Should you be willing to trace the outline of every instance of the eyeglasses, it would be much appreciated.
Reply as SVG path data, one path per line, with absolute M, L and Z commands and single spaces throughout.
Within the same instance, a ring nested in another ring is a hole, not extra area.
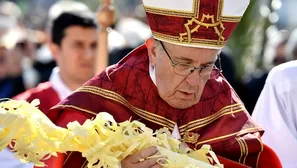
M 190 75 L 192 73 L 196 70 L 200 71 L 199 72 L 200 77 L 207 80 L 216 78 L 222 72 L 221 67 L 221 62 L 219 54 L 218 56 L 219 66 L 219 70 L 214 64 L 210 66 L 204 66 L 196 67 L 191 64 L 179 63 L 174 63 L 168 52 L 165 47 L 162 41 L 159 41 L 163 49 L 170 60 L 171 62 L 171 64 L 175 73 L 179 75 L 186 76 Z

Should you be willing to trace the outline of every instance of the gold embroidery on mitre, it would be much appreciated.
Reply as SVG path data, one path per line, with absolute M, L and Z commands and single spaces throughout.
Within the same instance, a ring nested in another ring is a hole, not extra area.
M 207 14 L 206 16 L 204 13 L 200 21 L 195 18 L 188 20 L 188 23 L 184 24 L 185 28 L 186 28 L 187 32 L 183 33 L 180 33 L 180 39 L 179 37 L 180 42 L 183 42 L 186 38 L 187 40 L 187 42 L 190 43 L 192 42 L 192 35 L 194 32 L 198 32 L 200 27 L 203 26 L 207 28 L 214 28 L 215 33 L 218 35 L 217 45 L 222 45 L 224 42 L 225 38 L 223 35 L 225 28 L 222 21 L 220 20 L 217 22 L 215 22 L 215 18 L 214 15 L 211 15 Z M 189 28 L 191 27 L 188 27 L 194 23 L 198 24 L 192 29 Z M 211 23 L 204 23 L 205 20 L 211 20 Z M 220 31 L 218 27 L 219 27 L 223 30 Z
M 186 132 L 183 137 L 182 141 L 187 143 L 196 144 L 197 143 L 200 136 L 198 133 L 188 132 Z

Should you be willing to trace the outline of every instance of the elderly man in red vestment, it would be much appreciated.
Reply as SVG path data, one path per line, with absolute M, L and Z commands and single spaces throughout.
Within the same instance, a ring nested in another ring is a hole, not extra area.
M 133 51 L 117 64 L 107 68 L 104 72 L 90 80 L 49 112 L 58 126 L 66 127 L 69 122 L 76 121 L 82 123 L 87 119 L 93 118 L 100 112 L 108 112 L 113 115 L 117 122 L 122 122 L 129 119 L 138 120 L 155 130 L 166 126 L 175 137 L 184 142 L 193 149 L 198 149 L 204 144 L 210 144 L 225 167 L 258 167 L 263 168 L 282 167 L 275 153 L 260 140 L 263 130 L 252 121 L 244 106 L 235 92 L 222 75 L 220 69 L 213 65 L 216 60 L 221 49 L 226 43 L 232 32 L 241 18 L 249 3 L 249 0 L 158 0 L 143 0 L 149 24 L 152 31 L 153 37 L 148 39 L 146 43 Z M 121 163 L 121 168 L 132 168 L 136 167 L 147 168 L 162 167 L 156 163 L 156 159 L 144 159 L 158 152 L 154 146 L 127 157 Z M 87 162 L 80 153 L 69 153 L 59 160 L 61 167 L 85 167 Z

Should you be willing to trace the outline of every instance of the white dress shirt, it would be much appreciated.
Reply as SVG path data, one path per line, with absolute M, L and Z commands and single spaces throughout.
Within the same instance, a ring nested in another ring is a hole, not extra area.
M 265 132 L 262 138 L 265 144 L 271 147 L 276 153 L 279 157 L 284 168 L 297 168 L 297 100 L 297 61 L 292 61 L 273 68 L 269 74 L 264 87 L 253 112 L 252 117 L 258 124 L 264 128 Z
M 4 150 L 0 152 L 0 168 L 32 168 L 35 166 L 31 163 L 23 163 L 14 157 L 14 154 L 7 148 L 4 149 Z M 50 81 L 54 90 L 56 91 L 60 99 L 60 100 L 64 99 L 73 92 L 68 88 L 64 83 L 61 78 L 59 74 L 59 68 L 55 67 L 57 68 L 54 68 L 50 77 Z
M 62 100 L 68 97 L 73 91 L 63 82 L 59 73 L 59 68 L 57 67 L 55 68 L 54 68 L 51 75 L 49 80 L 51 83 L 53 88 L 57 93 L 60 99 L 61 100 Z

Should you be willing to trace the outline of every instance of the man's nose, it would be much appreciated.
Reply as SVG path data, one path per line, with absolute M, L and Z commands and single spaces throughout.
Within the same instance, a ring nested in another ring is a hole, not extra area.
M 186 81 L 192 86 L 196 86 L 199 85 L 199 82 L 201 78 L 199 73 L 200 71 L 196 69 L 193 71 L 193 72 L 186 77 Z
M 87 49 L 85 49 L 84 55 L 86 59 L 90 59 L 94 57 L 95 53 L 93 49 L 89 48 Z

